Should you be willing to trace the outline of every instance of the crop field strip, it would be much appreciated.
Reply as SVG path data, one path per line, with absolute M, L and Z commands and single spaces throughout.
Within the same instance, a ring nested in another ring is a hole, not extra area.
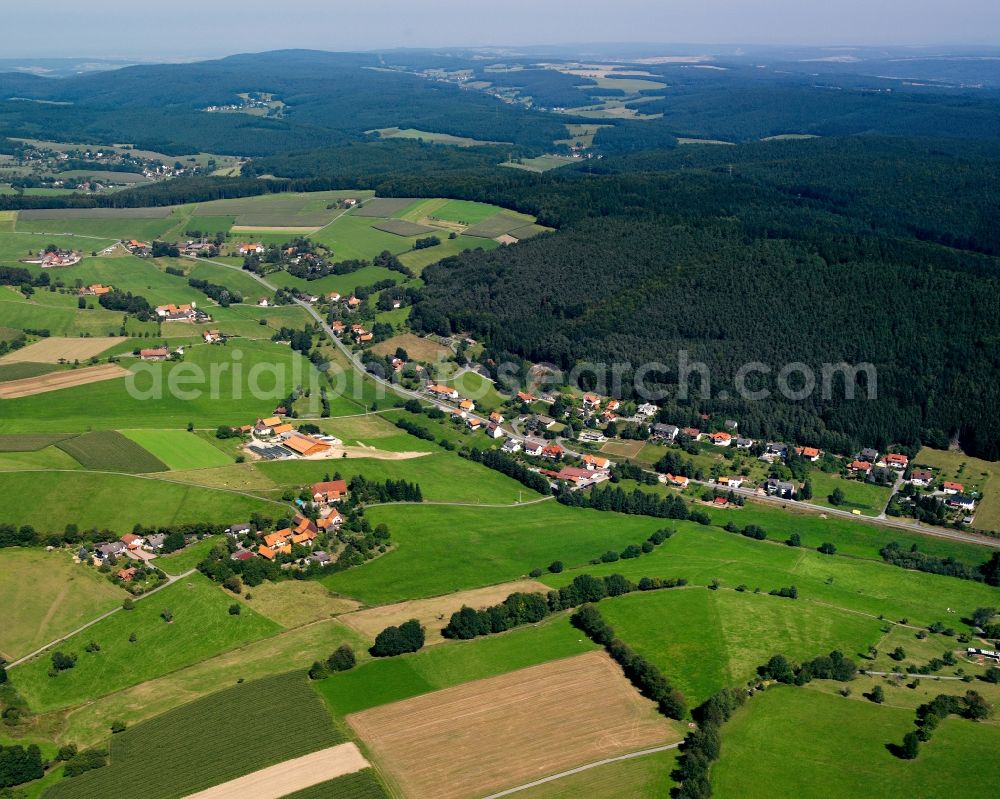
M 494 238 L 501 235 L 508 234 L 512 231 L 532 224 L 530 217 L 514 216 L 506 212 L 500 212 L 470 227 L 465 231 L 465 235 L 486 238 Z
M 31 209 L 18 211 L 18 221 L 89 219 L 97 220 L 118 219 L 161 219 L 171 216 L 174 207 L 118 208 L 97 208 Z
M 55 363 L 62 359 L 66 361 L 85 360 L 100 354 L 114 345 L 121 343 L 122 339 L 114 337 L 103 337 L 73 338 L 52 336 L 47 337 L 0 357 L 0 365 L 22 362 L 47 363 Z
M 442 232 L 438 229 L 399 219 L 388 219 L 373 225 L 374 229 L 394 234 L 403 237 L 410 237 L 420 235 L 427 235 Z
M 136 726 L 112 738 L 110 765 L 55 784 L 45 795 L 45 799 L 127 799 L 135 795 L 134 777 L 141 772 L 145 799 L 177 799 L 269 766 L 344 742 L 303 672 L 293 672 L 231 687 L 195 701 Z
M 115 364 L 108 364 L 67 371 L 63 370 L 11 381 L 0 384 L 0 399 L 16 399 L 121 378 L 127 374 L 127 370 Z
M 367 217 L 390 218 L 395 216 L 416 202 L 419 198 L 374 198 L 365 202 L 358 208 L 353 209 L 349 214 L 353 216 Z
M 382 784 L 373 770 L 369 768 L 334 779 L 288 795 L 283 799 L 390 799 L 390 795 Z
M 116 431 L 94 431 L 60 441 L 56 445 L 88 469 L 138 474 L 167 471 L 169 466 L 138 444 Z

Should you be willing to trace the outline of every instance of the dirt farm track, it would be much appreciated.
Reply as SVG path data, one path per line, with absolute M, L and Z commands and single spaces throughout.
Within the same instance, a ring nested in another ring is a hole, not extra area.
M 680 740 L 683 735 L 631 686 L 618 667 L 604 652 L 593 652 L 434 692 L 348 716 L 347 720 L 408 799 L 473 799 L 590 762 Z
M 98 366 L 55 372 L 36 377 L 27 378 L 0 383 L 0 399 L 13 399 L 122 377 L 128 374 L 127 370 L 115 364 L 107 364 Z

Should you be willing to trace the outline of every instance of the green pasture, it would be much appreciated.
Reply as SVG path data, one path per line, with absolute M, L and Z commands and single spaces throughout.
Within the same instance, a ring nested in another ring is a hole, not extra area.
M 35 396 L 0 401 L 0 432 L 48 432 L 83 431 L 97 427 L 115 429 L 152 428 L 185 428 L 190 421 L 197 427 L 246 424 L 269 414 L 293 387 L 315 385 L 314 397 L 323 378 L 307 360 L 283 344 L 242 339 L 225 347 L 201 344 L 188 348 L 183 361 L 134 363 L 125 379 L 68 388 L 47 393 L 43 404 Z M 333 413 L 357 412 L 358 406 L 346 398 L 333 398 Z M 136 347 L 151 344 L 135 342 Z
M 360 567 L 323 578 L 324 583 L 333 591 L 374 604 L 443 594 L 520 578 L 536 567 L 544 568 L 554 560 L 563 560 L 567 566 L 580 566 L 611 548 L 619 550 L 632 543 L 640 543 L 662 525 L 661 520 L 566 508 L 550 500 L 530 505 L 494 508 L 422 505 L 373 507 L 367 514 L 372 523 L 385 522 L 390 528 L 396 549 Z
M 82 529 L 108 529 L 120 534 L 131 531 L 135 524 L 156 525 L 208 522 L 229 524 L 246 521 L 254 511 L 273 518 L 285 507 L 266 500 L 231 492 L 143 477 L 77 470 L 73 471 L 45 471 L 0 472 L 0 517 L 6 522 L 18 525 L 30 525 L 42 532 L 61 533 L 67 524 L 76 524 Z M 29 503 L 23 497 L 32 497 Z
M 726 590 L 744 584 L 751 593 L 758 587 L 764 592 L 794 585 L 800 594 L 797 600 L 784 600 L 792 604 L 815 603 L 893 621 L 907 619 L 911 624 L 928 625 L 939 620 L 960 630 L 965 628 L 957 617 L 977 607 L 1000 604 L 1000 591 L 980 583 L 902 569 L 885 563 L 837 555 L 824 555 L 812 550 L 753 540 L 742 536 L 688 522 L 676 523 L 664 520 L 663 526 L 677 528 L 679 532 L 651 553 L 635 559 L 583 567 L 578 570 L 598 575 L 620 573 L 636 581 L 644 576 L 685 578 L 695 585 L 705 586 L 717 579 Z M 573 571 L 542 578 L 553 585 L 563 585 L 572 579 Z
M 220 588 L 201 575 L 193 575 L 135 603 L 135 610 L 121 610 L 58 645 L 54 649 L 79 656 L 74 667 L 50 677 L 51 652 L 46 652 L 11 670 L 10 680 L 34 711 L 42 711 L 76 705 L 154 678 L 238 646 L 280 632 L 280 626 L 245 607 L 236 617 L 228 613 L 230 601 Z M 165 608 L 172 612 L 173 620 L 168 623 L 160 615 Z M 91 641 L 101 646 L 97 652 L 84 651 Z M 137 640 L 128 640 L 134 631 Z
M 929 744 L 922 744 L 916 761 L 899 760 L 887 746 L 900 743 L 904 734 L 913 729 L 913 710 L 874 704 L 858 697 L 844 698 L 807 688 L 779 686 L 751 699 L 722 730 L 722 758 L 711 768 L 714 796 L 747 799 L 788 796 L 817 799 L 833 796 L 877 796 L 886 799 L 908 799 L 916 795 L 934 797 L 977 794 L 1000 777 L 1000 762 L 995 755 L 1000 742 L 1000 727 L 975 723 L 953 717 L 941 722 Z
M 185 430 L 164 430 L 138 429 L 121 431 L 126 437 L 157 458 L 171 470 L 193 469 L 229 465 L 233 460 L 203 439 Z
M 756 676 L 756 668 L 776 652 L 798 661 L 837 649 L 854 658 L 881 637 L 879 621 L 835 608 L 748 592 L 742 593 L 729 590 L 712 591 L 699 587 L 629 594 L 600 604 L 601 614 L 619 637 L 662 669 L 693 707 L 724 687 L 739 685 Z

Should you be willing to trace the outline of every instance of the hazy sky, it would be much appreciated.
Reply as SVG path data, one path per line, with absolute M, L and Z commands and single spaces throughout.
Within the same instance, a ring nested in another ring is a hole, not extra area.
M 999 0 L 669 0 L 360 0 L 33 0 L 6 6 L 0 26 L 0 57 L 92 56 L 159 57 L 221 54 L 298 47 L 339 50 L 470 45 L 517 45 L 586 42 L 668 42 L 771 44 L 997 44 L 1000 31 Z

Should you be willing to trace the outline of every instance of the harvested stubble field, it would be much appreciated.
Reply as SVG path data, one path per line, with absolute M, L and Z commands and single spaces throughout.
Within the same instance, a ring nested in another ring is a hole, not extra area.
M 428 363 L 434 363 L 449 356 L 451 352 L 448 348 L 434 340 L 418 336 L 411 333 L 407 333 L 384 340 L 372 348 L 372 352 L 379 355 L 393 355 L 398 347 L 405 350 L 411 359 Z
M 281 799 L 290 793 L 315 786 L 368 768 L 369 764 L 354 742 L 348 742 L 283 762 L 191 795 L 186 799 L 243 799 L 248 796 L 257 799 Z
M 29 362 L 38 363 L 57 363 L 61 359 L 68 361 L 85 360 L 98 355 L 113 346 L 122 342 L 123 338 L 107 337 L 47 337 L 8 354 L 0 358 L 0 364 Z
M 28 433 L 22 434 L 0 435 L 0 452 L 30 452 L 42 450 L 69 437 L 74 434 L 35 434 Z
M 467 799 L 507 788 L 597 760 L 679 740 L 681 735 L 670 722 L 658 714 L 653 703 L 639 695 L 605 653 L 594 652 L 427 694 L 348 716 L 347 720 L 408 798 Z
M 536 592 L 546 593 L 551 589 L 544 584 L 531 580 L 523 580 L 426 599 L 409 601 L 370 608 L 341 616 L 341 621 L 366 636 L 372 639 L 388 625 L 398 625 L 415 617 L 427 630 L 426 646 L 437 644 L 446 640 L 439 634 L 450 620 L 451 614 L 458 611 L 464 606 L 481 609 L 501 602 L 515 592 L 529 593 Z
M 15 399 L 123 377 L 128 374 L 127 370 L 115 364 L 106 364 L 67 371 L 60 371 L 39 376 L 6 382 L 0 385 L 0 399 Z

